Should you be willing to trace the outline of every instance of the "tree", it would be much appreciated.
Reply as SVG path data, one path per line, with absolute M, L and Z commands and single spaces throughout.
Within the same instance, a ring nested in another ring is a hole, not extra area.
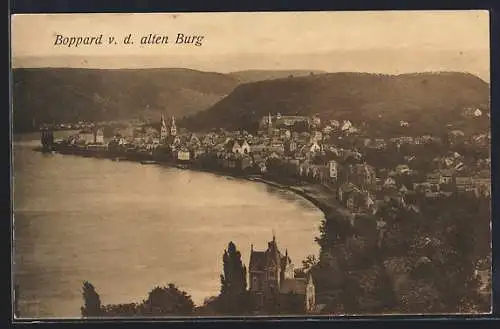
M 246 276 L 246 268 L 243 264 L 241 258 L 241 254 L 236 248 L 235 244 L 231 241 L 228 245 L 228 249 L 224 251 L 223 260 L 223 270 L 224 274 L 221 277 L 221 295 L 232 295 L 239 294 L 245 291 L 247 287 Z
M 314 267 L 314 266 L 318 264 L 318 259 L 313 255 L 308 255 L 305 260 L 302 261 L 302 269 L 305 271 L 307 271 Z
M 194 304 L 190 296 L 184 291 L 179 290 L 173 283 L 169 283 L 167 287 L 156 287 L 149 292 L 148 298 L 144 303 L 145 312 L 149 315 L 188 315 L 193 313 L 194 309 Z
M 234 243 L 230 242 L 226 251 L 224 251 L 223 260 L 223 273 L 221 276 L 221 289 L 218 306 L 219 311 L 223 313 L 234 314 L 241 314 L 250 311 L 251 307 L 251 300 L 247 288 L 246 275 L 247 271 L 241 260 L 241 254 L 237 249 Z
M 100 295 L 96 291 L 93 285 L 89 281 L 85 281 L 83 285 L 82 292 L 83 297 L 84 301 L 84 305 L 81 310 L 82 317 L 94 317 L 102 315 Z

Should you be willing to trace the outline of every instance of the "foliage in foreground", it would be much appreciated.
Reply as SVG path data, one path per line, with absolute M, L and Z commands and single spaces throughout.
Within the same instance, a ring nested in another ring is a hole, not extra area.
M 189 315 L 194 312 L 194 304 L 190 296 L 184 291 L 178 289 L 172 282 L 165 287 L 155 287 L 148 293 L 148 298 L 140 303 L 118 304 L 101 305 L 100 297 L 91 283 L 85 282 L 83 286 L 83 293 L 84 305 L 81 309 L 82 317 L 107 317 L 130 316 L 180 316 Z
M 353 227 L 339 214 L 330 217 L 322 222 L 317 240 L 321 248 L 320 261 L 311 269 L 316 283 L 317 299 L 326 305 L 324 312 L 329 313 L 365 314 L 370 313 L 435 313 L 488 312 L 490 295 L 479 293 L 480 280 L 475 271 L 477 262 L 489 258 L 489 222 L 490 218 L 488 201 L 471 197 L 454 196 L 421 202 L 419 213 L 389 202 L 372 217 L 358 218 Z M 382 230 L 373 224 L 384 220 L 386 225 Z

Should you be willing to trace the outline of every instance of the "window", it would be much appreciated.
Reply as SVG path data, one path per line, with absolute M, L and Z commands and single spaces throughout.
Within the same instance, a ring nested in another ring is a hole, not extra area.
M 252 286 L 254 290 L 259 290 L 258 279 L 258 278 L 254 276 L 252 282 Z

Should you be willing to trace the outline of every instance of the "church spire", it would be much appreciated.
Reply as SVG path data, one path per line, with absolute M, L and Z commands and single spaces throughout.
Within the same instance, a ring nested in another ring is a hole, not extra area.
M 271 114 L 269 111 L 268 118 L 268 134 L 271 135 L 272 135 L 272 128 L 273 130 L 272 123 L 272 119 Z
M 170 135 L 172 136 L 176 136 L 177 132 L 176 122 L 175 121 L 175 117 L 173 116 L 171 117 L 170 130 Z
M 164 139 L 166 138 L 168 133 L 167 132 L 167 127 L 163 113 L 162 112 L 161 119 L 160 137 L 160 139 Z

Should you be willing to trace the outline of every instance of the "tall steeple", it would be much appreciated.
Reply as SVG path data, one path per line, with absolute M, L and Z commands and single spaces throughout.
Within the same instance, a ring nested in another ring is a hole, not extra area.
M 273 128 L 272 125 L 272 118 L 270 113 L 269 111 L 268 118 L 268 134 L 271 135 L 272 135 Z
M 167 130 L 167 126 L 164 117 L 163 113 L 161 116 L 161 121 L 160 138 L 161 140 L 166 138 L 168 134 Z
M 175 118 L 173 115 L 171 119 L 170 130 L 170 135 L 172 136 L 176 136 L 177 132 L 176 121 L 175 123 Z

